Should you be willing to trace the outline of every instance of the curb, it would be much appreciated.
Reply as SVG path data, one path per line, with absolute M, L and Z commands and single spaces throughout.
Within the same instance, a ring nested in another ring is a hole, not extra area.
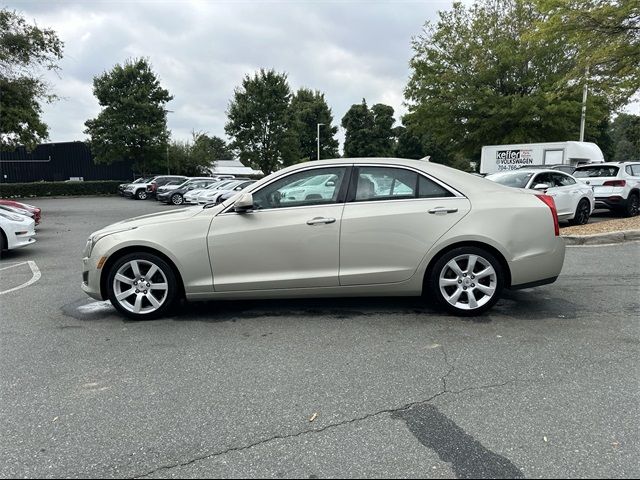
M 626 231 L 622 231 L 599 234 L 587 235 L 570 235 L 562 236 L 565 240 L 566 245 L 599 245 L 621 243 L 631 241 L 640 240 L 640 230 L 628 230 Z

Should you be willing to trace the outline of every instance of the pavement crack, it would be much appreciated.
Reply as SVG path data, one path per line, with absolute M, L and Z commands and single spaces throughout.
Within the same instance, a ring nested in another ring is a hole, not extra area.
M 210 459 L 230 453 L 244 451 L 277 440 L 284 440 L 322 432 L 346 425 L 364 421 L 385 414 L 392 414 L 409 410 L 417 406 L 427 404 L 439 397 L 446 394 L 457 395 L 468 391 L 502 387 L 515 382 L 515 380 L 511 380 L 498 384 L 491 384 L 474 387 L 469 387 L 456 391 L 451 391 L 447 389 L 446 382 L 447 377 L 453 373 L 456 368 L 449 361 L 445 348 L 442 347 L 444 362 L 448 369 L 446 373 L 440 378 L 443 386 L 442 390 L 426 399 L 419 400 L 405 404 L 399 407 L 380 410 L 350 419 L 328 424 L 320 428 L 302 430 L 296 433 L 276 435 L 248 444 L 236 447 L 232 447 L 219 451 L 196 457 L 189 460 L 159 467 L 142 474 L 130 477 L 134 479 L 145 478 L 158 472 L 191 465 L 197 462 Z

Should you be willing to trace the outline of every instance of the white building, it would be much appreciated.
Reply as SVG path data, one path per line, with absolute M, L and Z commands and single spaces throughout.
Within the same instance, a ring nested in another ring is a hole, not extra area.
M 237 177 L 245 176 L 249 176 L 253 177 L 258 176 L 263 176 L 263 171 L 255 170 L 249 167 L 244 166 L 239 160 L 234 159 L 232 160 L 216 160 L 210 170 L 212 175 L 233 175 Z

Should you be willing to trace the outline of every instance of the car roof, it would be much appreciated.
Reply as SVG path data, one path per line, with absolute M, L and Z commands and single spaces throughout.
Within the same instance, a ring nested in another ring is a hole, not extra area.
M 640 164 L 640 160 L 638 161 L 614 162 L 608 162 L 596 163 L 584 164 L 577 167 L 577 168 L 594 167 L 610 166 L 614 166 L 618 167 L 622 165 L 639 164 Z
M 569 175 L 565 172 L 562 172 L 561 170 L 545 168 L 520 168 L 516 170 L 511 170 L 508 172 L 514 172 L 537 173 L 561 173 L 567 175 Z M 495 172 L 498 173 L 508 173 L 503 171 L 504 172 Z

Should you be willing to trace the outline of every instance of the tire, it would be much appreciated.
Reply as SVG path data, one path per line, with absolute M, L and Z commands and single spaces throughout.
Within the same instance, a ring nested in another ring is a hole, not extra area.
M 176 298 L 178 290 L 178 283 L 173 270 L 169 264 L 161 258 L 153 254 L 142 252 L 125 255 L 116 261 L 110 268 L 107 278 L 107 294 L 111 303 L 120 313 L 134 320 L 144 320 L 157 318 L 162 316 L 170 309 Z M 140 276 L 135 275 L 136 267 Z M 146 276 L 151 272 L 151 277 Z M 150 272 L 155 267 L 154 271 Z
M 640 199 L 637 193 L 632 193 L 628 198 L 626 207 L 624 210 L 625 216 L 630 217 L 637 216 L 639 212 L 640 206 Z
M 139 200 L 143 200 L 147 199 L 147 194 L 146 190 L 142 189 L 138 189 L 140 190 L 136 191 L 135 198 Z
M 461 316 L 468 316 L 479 315 L 491 308 L 498 300 L 504 286 L 505 274 L 501 265 L 494 255 L 478 247 L 466 246 L 453 249 L 445 253 L 435 262 L 427 282 L 428 294 L 432 295 L 439 305 L 451 313 Z M 469 261 L 474 263 L 470 272 L 469 270 Z M 483 276 L 476 276 L 481 272 Z
M 179 194 L 175 194 L 171 196 L 171 203 L 174 205 L 181 205 L 185 202 L 184 201 L 183 195 Z
M 575 214 L 573 219 L 569 220 L 569 225 L 584 225 L 588 223 L 590 216 L 590 204 L 589 200 L 585 199 L 581 199 L 577 206 Z
M 1 228 L 0 231 L 0 258 L 4 257 L 3 256 L 3 252 L 8 249 L 8 243 L 4 232 Z

